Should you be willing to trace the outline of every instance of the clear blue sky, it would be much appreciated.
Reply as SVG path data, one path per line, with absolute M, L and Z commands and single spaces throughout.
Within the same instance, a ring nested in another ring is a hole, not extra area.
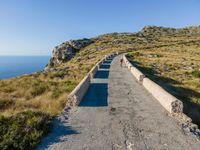
M 66 40 L 88 37 L 92 37 L 101 34 L 112 32 L 134 32 L 139 30 L 146 25 L 153 25 L 175 27 L 181 27 L 195 25 L 200 25 L 200 0 L 0 0 L 0 55 L 50 55 L 53 47 Z

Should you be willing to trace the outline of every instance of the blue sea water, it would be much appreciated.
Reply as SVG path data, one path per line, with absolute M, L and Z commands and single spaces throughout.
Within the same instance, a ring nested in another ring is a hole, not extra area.
M 5 79 L 22 75 L 27 74 L 29 74 L 35 72 L 42 71 L 48 62 L 50 56 L 0 56 L 0 79 Z

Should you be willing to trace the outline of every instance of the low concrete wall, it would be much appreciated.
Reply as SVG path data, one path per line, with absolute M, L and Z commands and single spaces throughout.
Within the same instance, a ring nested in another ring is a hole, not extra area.
M 142 82 L 145 77 L 146 76 L 137 69 L 138 68 L 132 67 L 131 66 L 130 71 L 134 76 L 135 76 L 138 81 Z
M 97 63 L 90 71 L 89 73 L 91 78 L 93 78 L 96 73 L 98 70 L 100 65 L 102 65 L 104 61 L 108 58 L 112 58 L 110 57 L 117 55 L 115 54 L 109 54 L 111 55 L 107 55 L 104 57 L 98 62 Z
M 133 75 L 138 81 L 142 82 L 145 77 L 145 75 L 139 70 L 130 63 L 126 57 L 126 55 L 123 55 L 123 59 L 125 64 L 130 71 Z
M 170 94 L 157 84 L 151 80 L 145 77 L 145 75 L 139 70 L 130 63 L 126 57 L 126 55 L 124 55 L 123 58 L 125 64 L 136 79 L 145 87 L 147 91 L 153 95 L 160 103 L 165 109 L 171 113 L 182 113 L 183 111 L 183 103 L 175 97 Z
M 131 65 L 130 64 L 125 55 L 124 54 L 123 58 L 126 65 L 130 71 L 136 78 L 139 82 L 140 81 L 147 91 L 153 95 L 166 110 L 176 116 L 176 120 L 177 119 L 181 122 L 183 130 L 186 132 L 190 132 L 194 134 L 196 137 L 200 138 L 200 130 L 199 130 L 197 125 L 191 122 L 193 120 L 183 113 L 183 103 L 178 99 L 169 93 L 157 84 L 143 75 L 138 69 Z
M 90 70 L 89 74 L 91 79 L 92 78 L 93 78 L 98 70 L 99 68 L 99 64 L 97 64 Z
M 88 73 L 88 75 L 84 77 L 84 78 L 76 87 L 70 94 L 68 97 L 68 102 L 70 106 L 75 106 L 79 105 L 79 104 L 87 91 L 90 85 L 90 76 Z
M 91 81 L 91 80 L 94 76 L 98 70 L 100 65 L 108 58 L 112 58 L 110 57 L 117 55 L 113 53 L 114 54 L 107 55 L 98 62 L 90 71 L 83 79 L 76 87 L 69 95 L 68 98 L 68 102 L 69 106 L 78 106 L 86 93 L 90 85 Z
M 97 63 L 98 67 L 100 67 L 106 59 L 107 57 L 107 55 L 105 56 Z
M 170 94 L 161 87 L 149 79 L 148 78 L 144 78 L 143 81 L 143 85 L 147 90 L 148 91 L 156 98 L 165 109 L 171 113 L 182 113 L 183 111 L 183 106 L 182 102 L 175 97 Z

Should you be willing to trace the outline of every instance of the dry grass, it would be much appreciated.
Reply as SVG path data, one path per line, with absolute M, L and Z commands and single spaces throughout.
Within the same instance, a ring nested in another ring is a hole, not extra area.
M 120 34 L 114 33 L 101 36 L 95 38 L 95 42 L 84 48 L 76 54 L 74 58 L 69 61 L 53 68 L 57 71 L 50 73 L 36 73 L 29 75 L 11 79 L 0 81 L 0 104 L 1 110 L 0 114 L 8 115 L 12 115 L 25 110 L 40 110 L 55 115 L 59 113 L 64 107 L 67 102 L 67 96 L 94 65 L 97 62 L 105 55 L 115 51 L 130 51 L 130 59 L 131 59 L 140 63 L 139 67 L 145 70 L 148 75 L 149 76 L 157 81 L 169 90 L 171 90 L 174 95 L 186 102 L 193 102 L 196 109 L 196 104 L 200 104 L 200 97 L 199 70 L 200 66 L 199 62 L 200 58 L 200 35 L 194 35 L 190 36 L 186 35 L 157 36 L 139 37 L 134 34 Z
M 30 75 L 23 76 L 5 80 L 0 80 L 0 115 L 9 116 L 15 115 L 15 114 L 29 110 L 37 111 L 41 111 L 50 114 L 54 116 L 60 113 L 65 106 L 67 102 L 67 98 L 68 94 L 72 91 L 81 80 L 89 71 L 93 66 L 96 63 L 105 55 L 117 50 L 119 49 L 104 47 L 102 48 L 102 43 L 97 41 L 96 43 L 90 45 L 78 52 L 74 58 L 67 62 L 53 68 L 58 71 L 47 73 L 42 72 L 38 73 L 34 73 Z M 101 47 L 102 49 L 98 52 L 97 48 Z
M 199 65 L 200 57 L 200 35 L 187 35 L 179 34 L 160 36 L 153 34 L 150 36 L 140 37 L 135 34 L 120 34 L 114 33 L 112 34 L 108 34 L 101 36 L 95 38 L 93 43 L 79 51 L 73 59 L 54 68 L 57 71 L 50 73 L 36 73 L 26 76 L 0 81 L 0 114 L 8 115 L 12 115 L 25 110 L 38 110 L 55 115 L 59 113 L 64 107 L 67 102 L 67 96 L 92 67 L 98 61 L 105 55 L 115 51 L 129 51 L 131 60 L 139 62 L 138 67 L 144 71 L 149 77 L 157 82 L 174 95 L 183 101 L 185 105 L 185 111 L 191 116 L 195 114 L 196 115 L 195 120 L 199 120 L 200 114 L 199 103 L 200 105 L 200 85 L 199 80 L 200 72 L 199 74 L 200 64 Z
M 200 69 L 200 40 L 200 36 L 195 36 L 181 36 L 161 37 L 157 37 L 157 40 L 154 41 L 154 44 L 150 44 L 146 47 L 138 48 L 137 51 L 129 53 L 129 59 L 136 65 L 150 78 L 159 84 L 175 96 L 184 102 L 185 106 L 184 105 L 185 111 L 196 123 L 200 124 Z
M 15 127 L 15 123 L 11 124 L 9 123 L 10 117 L 14 120 L 18 120 L 18 114 L 21 113 L 27 115 L 26 119 L 34 118 L 38 115 L 46 121 L 45 116 L 54 116 L 60 113 L 67 103 L 67 96 L 96 63 L 105 55 L 117 51 L 129 52 L 129 59 L 150 78 L 159 84 L 164 88 L 184 102 L 184 110 L 194 121 L 200 125 L 200 70 L 199 60 L 200 62 L 200 35 L 191 35 L 191 36 L 180 34 L 159 36 L 154 33 L 150 33 L 150 36 L 139 36 L 136 34 L 120 34 L 114 33 L 100 36 L 93 39 L 95 42 L 82 49 L 76 54 L 74 58 L 67 62 L 54 67 L 55 72 L 47 73 L 42 72 L 0 81 L 0 116 L 3 115 L 7 118 L 1 117 L 0 121 L 1 127 L 6 128 L 8 127 L 5 123 L 5 118 L 10 125 Z M 11 137 L 7 138 L 3 137 L 8 135 L 1 130 L 4 134 L 2 138 L 0 134 L 0 138 L 5 139 L 4 144 L 0 143 L 0 146 L 6 147 L 9 146 L 6 139 L 15 140 L 9 144 L 20 143 L 15 139 L 13 139 L 11 134 L 10 133 L 13 129 L 9 127 L 8 132 Z M 34 147 L 43 135 L 38 133 L 42 132 L 37 129 L 38 135 L 31 147 Z M 22 135 L 20 127 L 15 133 Z M 19 128 L 21 123 L 17 123 Z M 21 137 L 18 140 L 22 142 Z M 39 120 L 38 125 L 41 123 Z

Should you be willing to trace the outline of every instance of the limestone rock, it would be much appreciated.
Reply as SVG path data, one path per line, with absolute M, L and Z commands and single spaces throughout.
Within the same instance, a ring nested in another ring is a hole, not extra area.
M 180 34 L 185 35 L 189 35 L 200 34 L 200 26 L 194 26 L 183 28 L 171 28 L 156 26 L 145 26 L 141 31 L 136 34 L 141 37 L 154 36 L 163 36 Z
M 81 39 L 79 40 L 73 40 L 67 41 L 59 45 L 54 48 L 52 53 L 53 53 L 51 58 L 50 58 L 49 62 L 46 67 L 45 70 L 45 71 L 49 70 L 49 68 L 70 60 L 75 54 L 77 52 L 81 49 L 87 46 L 93 42 L 92 40 L 88 39 Z

